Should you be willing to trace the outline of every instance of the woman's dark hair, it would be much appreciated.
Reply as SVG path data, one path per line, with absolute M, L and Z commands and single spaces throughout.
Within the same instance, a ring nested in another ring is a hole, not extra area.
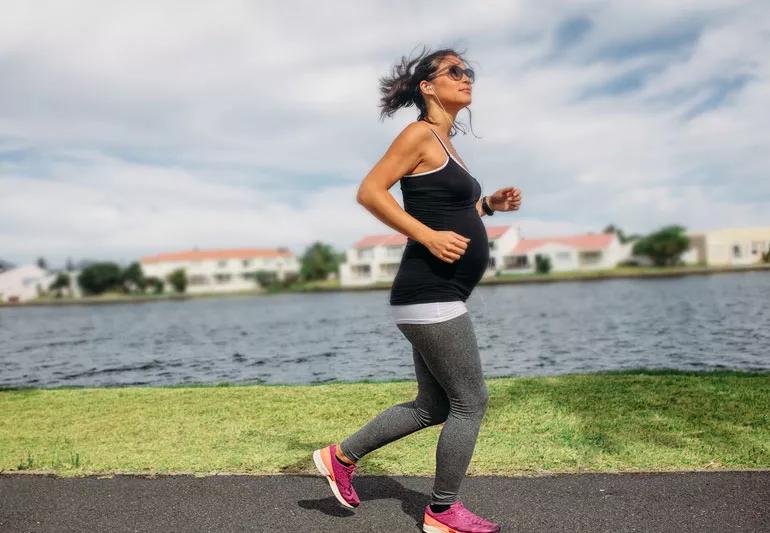
M 402 107 L 416 106 L 421 112 L 416 120 L 424 120 L 433 124 L 427 117 L 427 106 L 418 86 L 421 81 L 430 79 L 437 71 L 443 58 L 447 56 L 453 56 L 462 60 L 467 64 L 463 56 L 464 52 L 458 52 L 451 48 L 442 48 L 429 54 L 424 46 L 422 52 L 412 60 L 402 56 L 401 63 L 393 67 L 391 76 L 380 77 L 381 104 L 380 121 L 386 116 L 391 117 L 396 111 Z M 454 136 L 458 130 L 465 134 L 462 123 L 456 123 L 458 127 L 453 124 L 449 133 L 450 137 Z M 467 108 L 468 112 L 472 123 L 471 110 Z M 414 72 L 410 71 L 414 65 Z

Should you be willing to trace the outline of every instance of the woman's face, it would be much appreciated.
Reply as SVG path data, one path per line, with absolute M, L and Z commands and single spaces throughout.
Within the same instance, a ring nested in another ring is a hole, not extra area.
M 466 66 L 462 60 L 454 56 L 448 56 L 443 58 L 433 78 L 430 82 L 442 104 L 446 107 L 448 104 L 460 108 L 467 106 L 471 103 L 472 95 L 472 86 L 468 76 L 464 74 L 460 80 L 454 80 L 450 75 L 448 71 L 449 67 L 453 65 L 457 65 L 465 70 Z

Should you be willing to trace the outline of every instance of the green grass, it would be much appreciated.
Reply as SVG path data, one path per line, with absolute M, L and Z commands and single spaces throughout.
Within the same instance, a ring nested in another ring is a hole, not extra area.
M 314 449 L 345 438 L 386 407 L 415 398 L 416 382 L 400 380 L 375 382 L 336 382 L 303 386 L 285 385 L 70 388 L 0 388 L 0 471 L 52 472 L 64 476 L 122 473 L 315 473 L 310 454 Z M 647 371 L 642 370 L 540 377 L 488 378 L 490 398 L 468 474 L 534 475 L 559 472 L 600 472 L 770 468 L 770 373 Z M 359 461 L 362 474 L 433 475 L 440 425 L 423 429 L 372 452 Z

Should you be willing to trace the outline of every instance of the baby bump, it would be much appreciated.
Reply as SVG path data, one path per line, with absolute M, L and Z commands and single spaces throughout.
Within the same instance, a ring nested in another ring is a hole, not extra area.
M 455 275 L 460 279 L 464 279 L 474 285 L 478 282 L 483 275 L 487 267 L 489 259 L 489 244 L 486 229 L 478 214 L 474 210 L 473 214 L 459 219 L 451 230 L 471 240 L 467 244 L 465 252 L 456 263 Z

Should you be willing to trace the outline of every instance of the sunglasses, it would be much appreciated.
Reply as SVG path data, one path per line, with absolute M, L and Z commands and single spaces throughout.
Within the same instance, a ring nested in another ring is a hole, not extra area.
M 475 79 L 475 75 L 474 71 L 470 68 L 463 69 L 458 65 L 455 64 L 448 67 L 447 71 L 451 79 L 456 81 L 460 81 L 465 73 L 469 79 L 470 83 L 474 83 Z M 443 71 L 440 71 L 429 78 L 429 79 L 433 79 L 444 73 Z

